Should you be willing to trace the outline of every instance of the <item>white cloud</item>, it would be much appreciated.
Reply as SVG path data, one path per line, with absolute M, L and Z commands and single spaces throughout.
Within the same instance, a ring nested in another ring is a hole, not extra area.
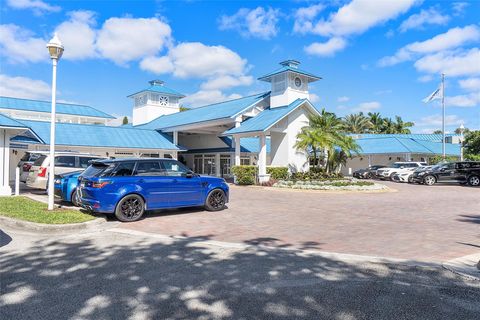
M 315 103 L 320 101 L 320 97 L 317 94 L 313 93 L 309 93 L 309 98 L 310 102 Z
M 336 52 L 344 49 L 347 45 L 346 41 L 342 38 L 334 37 L 323 43 L 315 42 L 304 48 L 304 49 L 307 54 L 319 56 L 333 56 Z
M 454 2 L 452 5 L 453 14 L 456 16 L 458 16 L 463 15 L 463 14 L 465 10 L 469 5 L 469 3 L 465 2 Z
M 277 23 L 281 12 L 277 9 L 270 8 L 266 9 L 262 7 L 258 7 L 255 9 L 240 8 L 238 12 L 231 16 L 223 15 L 220 19 L 220 23 L 219 28 L 222 30 L 237 30 L 243 37 L 254 37 L 264 39 L 269 39 L 277 35 L 278 30 Z
M 422 76 L 421 76 L 417 79 L 418 81 L 423 83 L 432 81 L 433 80 L 433 76 L 431 75 L 424 75 Z
M 227 95 L 223 94 L 220 90 L 201 90 L 197 92 L 189 95 L 182 100 L 182 104 L 188 107 L 198 107 L 219 102 L 222 102 L 228 100 L 240 98 L 241 96 L 237 94 L 233 94 Z
M 60 24 L 56 29 L 56 31 L 63 44 L 66 49 L 63 56 L 64 58 L 73 60 L 89 58 L 97 56 L 95 48 L 96 32 L 93 28 L 95 24 L 95 13 L 90 11 L 74 11 L 69 13 L 70 19 Z
M 476 42 L 480 40 L 480 27 L 474 25 L 470 25 L 462 28 L 459 27 L 453 28 L 444 33 L 438 35 L 430 39 L 420 42 L 414 42 L 405 46 L 397 51 L 395 55 L 385 57 L 379 60 L 378 65 L 382 67 L 391 66 L 406 61 L 411 60 L 420 55 L 430 53 L 457 48 L 472 42 Z
M 31 99 L 51 99 L 51 89 L 50 85 L 43 81 L 39 80 L 35 80 L 30 78 L 24 77 L 12 77 L 4 74 L 0 74 L 0 95 L 5 96 L 22 98 Z
M 169 25 L 157 18 L 114 18 L 107 19 L 98 33 L 97 42 L 97 48 L 103 57 L 110 59 L 116 63 L 121 65 L 133 60 L 135 60 L 150 56 L 154 56 L 170 43 L 171 39 L 171 29 Z
M 337 100 L 339 102 L 346 102 L 350 100 L 350 98 L 346 96 L 340 96 L 342 97 L 338 97 Z
M 239 76 L 244 75 L 247 61 L 243 59 L 235 52 L 223 46 L 208 46 L 199 42 L 185 42 L 171 48 L 166 56 L 159 58 L 150 58 L 144 59 L 141 64 L 141 68 L 152 72 L 163 73 L 173 73 L 174 76 L 181 78 L 207 78 L 215 76 L 228 75 L 235 75 Z M 159 63 L 161 67 L 156 67 L 154 63 Z
M 475 107 L 479 105 L 480 103 L 480 87 L 477 87 L 478 92 L 474 92 L 472 93 L 454 96 L 449 96 L 445 97 L 445 102 L 446 106 L 451 107 Z
M 415 62 L 414 66 L 419 71 L 432 74 L 436 74 L 445 73 L 448 77 L 463 76 L 480 75 L 480 48 L 472 48 L 472 49 L 463 51 L 441 52 L 423 57 Z
M 32 9 L 36 14 L 40 14 L 44 12 L 57 12 L 61 10 L 62 9 L 58 6 L 53 6 L 48 4 L 43 1 L 39 0 L 7 0 L 7 4 L 11 7 L 17 9 Z
M 4 56 L 10 63 L 18 63 L 37 62 L 42 61 L 49 62 L 49 56 L 46 47 L 47 40 L 35 37 L 32 32 L 13 24 L 0 25 L 0 55 Z
M 432 115 L 430 116 L 424 117 L 419 120 L 420 121 L 415 121 L 415 125 L 421 127 L 425 126 L 432 127 L 438 127 L 442 126 L 442 116 L 440 115 Z M 464 120 L 460 118 L 456 115 L 448 115 L 445 117 L 445 121 L 446 125 L 459 125 L 466 122 Z
M 402 13 L 406 12 L 417 0 L 387 1 L 354 0 L 339 9 L 336 13 L 331 14 L 327 20 L 319 20 L 313 27 L 312 32 L 324 36 L 345 36 L 353 34 L 360 34 L 375 26 L 383 23 L 398 16 Z
M 402 33 L 408 30 L 415 29 L 422 29 L 425 25 L 429 24 L 434 25 L 445 25 L 449 21 L 450 17 L 447 15 L 443 15 L 435 8 L 433 7 L 426 10 L 422 9 L 419 13 L 412 15 L 404 21 L 402 23 L 399 28 Z
M 480 78 L 466 78 L 468 79 L 459 80 L 459 86 L 463 89 L 467 91 L 480 91 Z
M 352 111 L 361 112 L 370 112 L 378 109 L 382 106 L 381 105 L 380 103 L 376 101 L 371 101 L 373 102 L 364 102 L 359 104 L 357 108 L 352 109 Z
M 307 7 L 302 7 L 296 10 L 294 14 L 295 21 L 294 24 L 294 32 L 301 33 L 305 33 L 311 31 L 313 27 L 312 22 L 313 19 L 325 8 L 324 4 L 319 3 L 319 4 L 312 5 Z
M 317 21 L 313 21 L 314 17 L 318 14 L 321 8 L 314 8 L 309 11 L 304 11 L 303 19 L 294 26 L 294 31 L 302 33 L 311 33 L 331 38 L 326 43 L 314 43 L 304 49 L 309 53 L 324 56 L 332 55 L 346 47 L 347 43 L 345 38 L 352 35 L 361 34 L 373 27 L 395 18 L 402 13 L 406 12 L 409 8 L 413 6 L 416 0 L 387 1 L 357 0 L 353 0 L 339 8 L 337 12 L 331 13 L 327 20 L 321 19 Z
M 209 79 L 207 82 L 202 83 L 201 88 L 203 90 L 210 90 L 225 89 L 233 87 L 242 86 L 247 86 L 253 83 L 253 76 L 238 76 L 224 75 Z

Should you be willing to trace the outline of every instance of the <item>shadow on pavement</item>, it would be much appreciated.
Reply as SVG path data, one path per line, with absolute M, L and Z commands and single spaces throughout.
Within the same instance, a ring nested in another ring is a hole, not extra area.
M 352 264 L 289 250 L 215 248 L 198 241 L 209 240 L 209 236 L 175 240 L 155 240 L 107 232 L 96 238 L 67 238 L 60 240 L 40 240 L 23 252 L 3 252 L 0 257 L 1 277 L 0 319 L 123 319 L 127 318 L 146 319 L 392 319 L 473 319 L 480 313 L 480 286 L 455 276 L 445 270 L 429 267 L 419 270 L 415 267 L 382 265 Z M 260 239 L 252 239 L 253 244 Z
M 12 241 L 12 238 L 6 233 L 2 230 L 0 230 L 0 247 L 6 246 L 8 244 Z

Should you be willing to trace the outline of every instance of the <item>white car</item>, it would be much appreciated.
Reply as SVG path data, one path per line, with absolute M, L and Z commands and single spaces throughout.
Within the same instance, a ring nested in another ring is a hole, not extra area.
M 412 177 L 413 179 L 413 173 L 420 168 L 422 168 L 424 167 L 420 167 L 418 168 L 409 168 L 401 169 L 394 174 L 392 180 L 396 182 L 408 183 L 412 183 L 413 182 Z
M 89 165 L 89 161 L 95 159 L 101 159 L 102 157 L 94 155 L 70 152 L 59 152 L 55 154 L 55 174 L 61 174 L 86 169 Z M 50 158 L 49 154 L 43 154 L 34 162 L 30 169 L 26 184 L 28 187 L 46 190 L 49 173 Z
M 416 169 L 420 167 L 427 166 L 427 163 L 423 162 L 396 162 L 391 165 L 385 168 L 378 169 L 376 172 L 376 177 L 385 180 L 393 180 L 394 175 L 398 173 L 402 173 L 406 172 L 405 169 Z

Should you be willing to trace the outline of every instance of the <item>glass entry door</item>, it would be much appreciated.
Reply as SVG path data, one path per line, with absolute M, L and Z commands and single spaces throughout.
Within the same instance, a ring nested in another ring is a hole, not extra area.
M 203 174 L 203 156 L 201 155 L 195 155 L 194 158 L 194 171 L 198 174 Z
M 221 173 L 222 177 L 229 176 L 231 175 L 231 170 L 230 172 L 231 166 L 231 159 L 230 155 L 221 155 L 220 162 Z
M 215 155 L 204 155 L 203 160 L 203 174 L 214 176 L 215 176 L 216 170 Z

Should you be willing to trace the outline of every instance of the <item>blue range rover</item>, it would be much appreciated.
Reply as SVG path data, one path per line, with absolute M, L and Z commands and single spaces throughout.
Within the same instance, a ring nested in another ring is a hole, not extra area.
M 127 222 L 139 220 L 146 210 L 200 206 L 204 206 L 207 211 L 218 211 L 224 209 L 229 197 L 229 188 L 224 179 L 215 177 L 203 176 L 196 174 L 177 160 L 169 159 L 144 158 L 136 159 L 114 159 L 93 161 L 89 167 L 80 175 L 78 192 L 80 205 L 85 208 L 94 212 L 113 213 L 121 221 Z

